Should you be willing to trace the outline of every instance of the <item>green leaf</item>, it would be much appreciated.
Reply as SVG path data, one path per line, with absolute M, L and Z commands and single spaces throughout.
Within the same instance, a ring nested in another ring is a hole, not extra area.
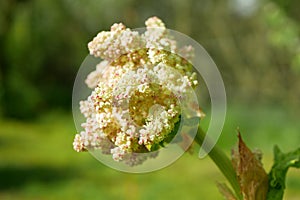
M 290 167 L 300 168 L 300 148 L 292 152 L 286 153 L 282 153 L 277 145 L 274 148 L 274 163 L 272 168 L 269 174 L 269 190 L 267 196 L 267 200 L 282 200 L 284 194 L 286 175 Z
M 176 135 L 177 134 L 180 127 L 181 121 L 181 116 L 179 116 L 179 119 L 175 124 L 173 129 L 167 136 L 163 141 L 163 143 L 161 145 L 163 146 L 164 143 L 170 143 L 171 141 L 174 142 L 179 142 L 181 139 L 181 137 L 177 137 L 176 140 L 172 141 L 173 139 Z
M 175 123 L 174 127 L 170 133 L 166 136 L 164 140 L 158 143 L 150 144 L 144 146 L 150 151 L 156 151 L 160 149 L 161 147 L 165 147 L 165 144 L 167 144 L 171 142 L 175 142 L 173 143 L 179 142 L 183 139 L 182 138 L 179 134 L 176 138 L 174 138 L 178 132 L 178 131 L 180 127 L 181 120 L 181 116 L 179 116 L 179 120 Z

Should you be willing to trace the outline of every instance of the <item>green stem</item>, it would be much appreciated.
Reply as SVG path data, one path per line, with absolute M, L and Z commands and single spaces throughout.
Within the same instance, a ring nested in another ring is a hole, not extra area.
M 242 196 L 236 173 L 234 169 L 231 161 L 225 153 L 216 145 L 209 151 L 209 153 L 208 154 L 213 161 L 217 166 L 229 182 L 234 190 L 238 199 L 242 200 Z M 206 135 L 206 133 L 199 126 L 195 140 L 200 146 L 201 146 L 203 142 Z M 205 150 L 204 146 L 201 147 Z

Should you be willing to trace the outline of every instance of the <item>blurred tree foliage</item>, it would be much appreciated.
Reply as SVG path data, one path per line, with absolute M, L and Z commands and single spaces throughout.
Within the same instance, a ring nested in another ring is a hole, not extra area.
M 177 30 L 191 36 L 206 48 L 220 69 L 225 81 L 229 98 L 247 103 L 266 103 L 297 105 L 300 94 L 300 82 L 299 75 L 300 71 L 299 14 L 295 10 L 299 2 L 291 0 L 287 1 L 277 0 L 270 1 L 248 0 L 184 0 L 149 1 L 145 0 L 44 0 L 10 0 L 0 2 L 0 113 L 5 117 L 28 118 L 36 117 L 42 112 L 57 108 L 70 109 L 73 82 L 77 71 L 87 52 L 86 43 L 93 38 L 99 30 L 109 29 L 110 25 L 116 22 L 123 22 L 130 27 L 142 27 L 144 20 L 151 16 L 156 15 L 162 18 L 169 28 Z

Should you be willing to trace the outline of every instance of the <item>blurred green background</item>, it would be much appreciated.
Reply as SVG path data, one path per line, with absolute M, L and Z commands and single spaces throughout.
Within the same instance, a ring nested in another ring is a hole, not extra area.
M 76 154 L 72 148 L 72 140 L 76 132 L 71 111 L 72 87 L 78 68 L 88 52 L 86 45 L 100 30 L 108 30 L 113 23 L 122 22 L 132 28 L 143 27 L 145 19 L 155 15 L 161 18 L 169 28 L 186 34 L 198 41 L 208 52 L 216 63 L 224 79 L 228 100 L 228 111 L 224 129 L 219 144 L 229 153 L 236 140 L 236 128 L 240 127 L 243 137 L 251 148 L 258 148 L 264 151 L 264 165 L 268 171 L 272 163 L 272 149 L 274 144 L 278 144 L 283 151 L 290 151 L 300 146 L 300 39 L 300 15 L 299 11 L 300 1 L 292 0 L 142 0 L 0 0 L 0 199 L 223 199 L 215 186 L 215 181 L 224 181 L 222 175 L 208 158 L 201 160 L 197 159 L 197 152 L 193 155 L 186 154 L 171 166 L 156 172 L 138 175 L 122 173 L 104 166 L 87 153 Z M 285 199 L 292 200 L 300 199 L 300 171 L 292 170 L 288 173 L 287 188 Z M 209 99 L 203 94 L 203 110 L 209 114 Z M 209 120 L 204 118 L 202 126 L 207 127 Z

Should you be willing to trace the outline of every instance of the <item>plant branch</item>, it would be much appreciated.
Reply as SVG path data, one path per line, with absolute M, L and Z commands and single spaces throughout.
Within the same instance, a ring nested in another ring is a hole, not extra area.
M 217 166 L 229 182 L 235 192 L 238 199 L 242 200 L 242 196 L 241 192 L 236 173 L 234 169 L 231 161 L 225 153 L 216 145 L 208 152 L 209 156 Z M 195 140 L 205 151 L 205 146 L 202 146 L 202 144 L 206 135 L 206 133 L 199 126 Z

